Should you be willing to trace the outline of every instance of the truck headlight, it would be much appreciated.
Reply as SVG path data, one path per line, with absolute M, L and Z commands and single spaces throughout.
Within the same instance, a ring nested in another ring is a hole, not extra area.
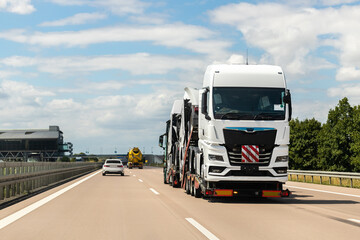
M 224 161 L 222 156 L 221 155 L 217 155 L 209 154 L 208 157 L 210 161 Z
M 289 158 L 289 156 L 287 155 L 285 156 L 278 156 L 275 161 L 276 162 L 288 162 Z

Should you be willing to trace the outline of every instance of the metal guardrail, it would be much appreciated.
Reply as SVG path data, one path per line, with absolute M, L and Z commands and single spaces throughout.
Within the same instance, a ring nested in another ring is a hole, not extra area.
M 101 164 L 97 163 L 77 162 L 73 163 L 65 162 L 31 162 L 33 163 L 25 162 L 2 162 L 0 165 L 0 203 L 1 203 L 26 195 L 43 188 L 66 180 L 95 170 L 100 168 Z
M 342 186 L 342 180 L 345 179 L 350 179 L 350 187 L 353 188 L 353 183 L 354 179 L 360 179 L 360 173 L 348 172 L 336 172 L 322 171 L 302 170 L 288 170 L 288 174 L 290 179 L 292 179 L 290 175 L 294 175 L 296 176 L 296 180 L 297 182 L 299 180 L 299 176 L 304 176 L 303 181 L 307 180 L 305 176 L 311 176 L 311 182 L 314 182 L 314 176 L 316 176 L 320 178 L 320 184 L 324 183 L 322 182 L 324 177 L 328 178 L 329 183 L 331 186 L 332 182 L 332 179 L 337 178 L 338 178 L 340 182 L 340 186 Z

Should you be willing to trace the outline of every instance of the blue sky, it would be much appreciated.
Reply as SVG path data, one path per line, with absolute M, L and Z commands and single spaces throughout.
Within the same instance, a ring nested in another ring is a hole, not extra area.
M 206 66 L 213 63 L 244 63 L 248 48 L 250 64 L 278 64 L 284 69 L 293 98 L 293 116 L 300 119 L 315 118 L 322 122 L 326 121 L 328 111 L 343 97 L 348 97 L 352 105 L 360 105 L 360 30 L 360 1 L 351 0 L 235 1 L 202 0 L 196 1 L 88 0 L 0 0 L 0 129 L 46 128 L 50 125 L 58 125 L 64 133 L 65 141 L 73 142 L 75 152 L 106 153 L 117 152 L 126 153 L 130 147 L 136 146 L 148 153 L 160 153 L 161 149 L 157 146 L 158 136 L 163 133 L 173 101 L 182 97 L 184 86 L 200 87 Z

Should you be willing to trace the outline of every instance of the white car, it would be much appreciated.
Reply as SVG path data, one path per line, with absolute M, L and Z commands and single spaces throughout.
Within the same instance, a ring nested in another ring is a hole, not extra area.
M 104 176 L 109 173 L 116 174 L 122 174 L 120 175 L 124 176 L 124 167 L 122 161 L 119 159 L 106 159 L 106 160 L 103 166 L 102 171 L 102 175 Z

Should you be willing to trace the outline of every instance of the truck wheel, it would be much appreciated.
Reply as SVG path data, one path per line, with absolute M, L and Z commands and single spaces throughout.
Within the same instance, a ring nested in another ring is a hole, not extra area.
M 172 187 L 173 185 L 173 177 L 174 176 L 170 175 L 169 179 L 169 183 Z
M 177 186 L 177 184 L 175 184 L 176 178 L 177 177 L 173 177 L 172 179 L 172 183 L 171 184 L 173 188 L 176 188 Z
M 190 194 L 190 184 L 188 179 L 187 178 L 185 187 L 186 189 L 186 194 Z
M 191 179 L 190 182 L 190 192 L 191 196 L 194 196 L 194 190 L 195 186 L 194 188 L 194 183 Z
M 200 198 L 202 196 L 201 192 L 201 188 L 196 189 L 194 185 L 194 194 L 195 198 Z

